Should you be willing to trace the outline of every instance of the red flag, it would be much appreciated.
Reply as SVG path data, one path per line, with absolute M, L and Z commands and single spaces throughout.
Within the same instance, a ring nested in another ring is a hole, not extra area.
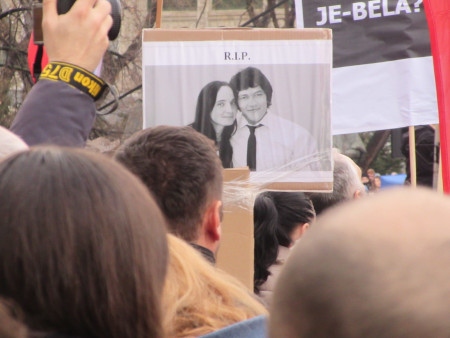
M 29 43 L 28 48 L 28 66 L 34 82 L 36 82 L 39 75 L 43 68 L 47 65 L 48 61 L 48 57 L 45 51 L 45 47 L 42 45 L 36 45 L 34 42 L 34 37 L 32 32 Z
M 450 194 L 450 136 L 450 0 L 424 0 L 426 14 L 429 27 L 432 53 L 433 59 L 437 94 L 439 115 L 440 141 L 442 164 L 442 169 L 443 189 L 446 194 Z

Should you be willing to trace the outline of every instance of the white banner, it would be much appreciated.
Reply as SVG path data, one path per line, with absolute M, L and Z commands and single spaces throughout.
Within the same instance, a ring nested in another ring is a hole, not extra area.
M 432 60 L 427 25 L 422 0 L 374 0 L 364 1 L 338 0 L 332 3 L 328 0 L 296 0 L 297 28 L 329 28 L 333 30 L 332 115 L 332 131 L 333 135 L 397 128 L 408 126 L 438 123 L 437 101 Z

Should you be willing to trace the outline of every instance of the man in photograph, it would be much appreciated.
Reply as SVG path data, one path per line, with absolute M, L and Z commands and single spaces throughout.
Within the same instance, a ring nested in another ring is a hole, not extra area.
M 234 75 L 229 82 L 235 92 L 240 113 L 238 113 L 236 130 L 230 141 L 233 151 L 232 162 L 234 167 L 249 167 L 251 171 L 280 170 L 311 170 L 317 167 L 316 163 L 319 159 L 316 142 L 308 131 L 302 127 L 277 115 L 270 110 L 273 90 L 269 80 L 258 68 L 249 67 Z

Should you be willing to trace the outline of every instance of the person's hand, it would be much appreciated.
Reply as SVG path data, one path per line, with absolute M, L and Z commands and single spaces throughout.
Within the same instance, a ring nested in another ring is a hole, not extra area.
M 107 34 L 112 25 L 113 21 L 111 15 L 111 4 L 106 0 L 76 0 L 72 7 L 66 14 L 58 15 L 57 10 L 57 0 L 43 0 L 43 17 L 42 26 L 44 37 L 44 44 L 49 58 L 49 62 L 56 61 L 70 63 L 86 69 L 92 73 L 100 62 L 108 46 L 109 42 Z

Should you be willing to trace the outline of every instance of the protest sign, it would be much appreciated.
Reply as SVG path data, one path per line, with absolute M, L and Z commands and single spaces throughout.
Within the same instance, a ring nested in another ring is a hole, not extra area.
M 350 0 L 296 0 L 297 27 L 324 27 L 333 29 L 333 87 L 332 98 L 333 134 L 339 134 L 397 128 L 407 126 L 438 123 L 436 95 L 428 29 L 422 0 L 370 0 L 366 1 Z
M 259 29 L 151 30 L 143 31 L 143 71 L 144 127 L 159 125 L 191 126 L 208 136 L 215 142 L 224 167 L 244 167 L 248 165 L 252 171 L 250 175 L 251 183 L 257 183 L 278 190 L 330 190 L 332 186 L 331 151 L 331 69 L 332 51 L 330 29 L 296 30 Z M 255 167 L 251 168 L 249 156 L 253 148 Z M 219 103 L 221 112 L 214 110 Z M 226 141 L 230 147 L 222 149 Z M 250 135 L 252 131 L 255 135 L 252 142 Z

